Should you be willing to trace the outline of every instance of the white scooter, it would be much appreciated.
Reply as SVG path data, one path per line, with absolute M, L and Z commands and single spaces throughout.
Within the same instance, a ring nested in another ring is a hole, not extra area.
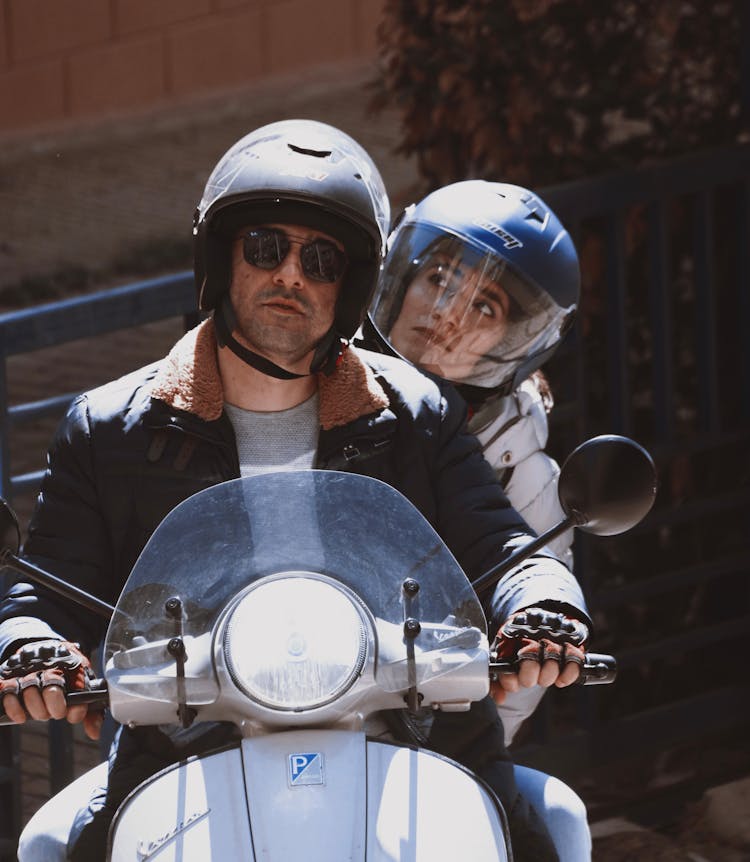
M 4 509 L 2 562 L 111 617 L 104 650 L 104 682 L 98 691 L 69 694 L 69 701 L 105 699 L 116 721 L 133 726 L 219 720 L 234 722 L 243 736 L 238 744 L 175 764 L 140 785 L 121 805 L 109 833 L 111 862 L 238 860 L 276 862 L 296 859 L 425 862 L 461 859 L 496 862 L 513 859 L 503 808 L 490 790 L 463 767 L 428 750 L 376 740 L 366 732 L 383 710 L 464 710 L 487 694 L 489 675 L 508 668 L 491 662 L 485 618 L 474 588 L 432 527 L 402 495 L 377 479 L 327 470 L 270 474 L 218 484 L 184 501 L 165 518 L 145 547 L 113 609 L 18 558 L 11 510 Z M 552 534 L 574 525 L 598 534 L 621 532 L 639 521 L 654 502 L 655 476 L 650 456 L 626 437 L 605 437 L 580 446 L 563 467 L 559 488 L 566 521 L 481 579 L 487 587 Z M 589 656 L 583 671 L 584 682 L 611 681 L 612 657 Z

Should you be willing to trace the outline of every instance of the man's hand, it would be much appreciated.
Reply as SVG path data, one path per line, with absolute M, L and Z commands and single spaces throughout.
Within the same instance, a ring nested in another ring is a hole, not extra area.
M 503 703 L 508 693 L 538 685 L 544 687 L 566 687 L 577 680 L 584 662 L 585 645 L 589 635 L 588 628 L 584 623 L 567 617 L 563 614 L 536 608 L 528 608 L 513 615 L 499 629 L 491 650 L 492 660 L 517 660 L 519 667 L 518 672 L 500 672 L 496 681 L 491 682 L 490 690 L 496 704 Z
M 87 689 L 92 675 L 90 661 L 80 650 L 77 644 L 55 640 L 44 640 L 25 645 L 0 665 L 0 709 L 15 723 L 22 724 L 29 717 L 35 720 L 45 720 L 66 718 L 72 724 L 83 722 L 86 735 L 92 739 L 99 739 L 104 714 L 99 710 L 90 710 L 87 704 L 68 707 L 65 696 L 67 691 L 78 691 Z

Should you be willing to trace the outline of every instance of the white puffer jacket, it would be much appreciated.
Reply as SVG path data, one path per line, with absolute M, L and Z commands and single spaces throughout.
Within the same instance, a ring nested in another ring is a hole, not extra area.
M 528 379 L 512 394 L 489 403 L 472 417 L 468 427 L 482 443 L 485 457 L 494 468 L 513 506 L 538 535 L 564 518 L 557 494 L 557 480 L 560 473 L 558 463 L 544 452 L 548 437 L 547 412 L 539 389 L 534 379 Z M 498 710 L 503 723 L 506 745 L 510 745 L 521 723 L 533 713 L 546 690 L 538 686 L 509 694 Z M 548 547 L 572 570 L 572 529 L 549 543 Z
M 541 533 L 565 518 L 557 496 L 558 463 L 544 452 L 548 437 L 547 415 L 541 394 L 534 379 L 527 379 L 514 393 L 491 403 L 474 415 L 469 424 L 469 430 L 481 441 L 485 457 L 494 468 L 513 506 L 537 533 Z M 547 546 L 571 568 L 573 531 L 569 530 L 554 540 Z

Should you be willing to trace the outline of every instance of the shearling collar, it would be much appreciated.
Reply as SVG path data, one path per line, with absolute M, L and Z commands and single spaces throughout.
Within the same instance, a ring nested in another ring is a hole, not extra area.
M 218 366 L 216 336 L 212 320 L 206 320 L 179 340 L 163 362 L 153 382 L 151 396 L 179 410 L 193 414 L 206 421 L 216 421 L 222 414 L 224 402 L 222 383 Z M 320 402 L 320 423 L 324 430 L 347 424 L 359 418 L 384 409 L 389 403 L 387 396 L 370 369 L 352 348 L 346 347 L 333 374 L 329 376 L 318 374 Z

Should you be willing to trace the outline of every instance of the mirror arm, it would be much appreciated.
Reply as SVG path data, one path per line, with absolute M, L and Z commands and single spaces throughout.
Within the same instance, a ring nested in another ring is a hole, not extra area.
M 116 609 L 107 603 L 22 559 L 6 549 L 0 552 L 0 567 L 5 566 L 11 568 L 50 590 L 76 602 L 76 603 L 109 620 Z
M 506 574 L 518 564 L 529 557 L 546 544 L 573 527 L 580 526 L 586 522 L 579 514 L 574 512 L 554 526 L 522 547 L 517 549 L 506 559 L 483 574 L 471 584 L 478 594 L 493 586 Z

